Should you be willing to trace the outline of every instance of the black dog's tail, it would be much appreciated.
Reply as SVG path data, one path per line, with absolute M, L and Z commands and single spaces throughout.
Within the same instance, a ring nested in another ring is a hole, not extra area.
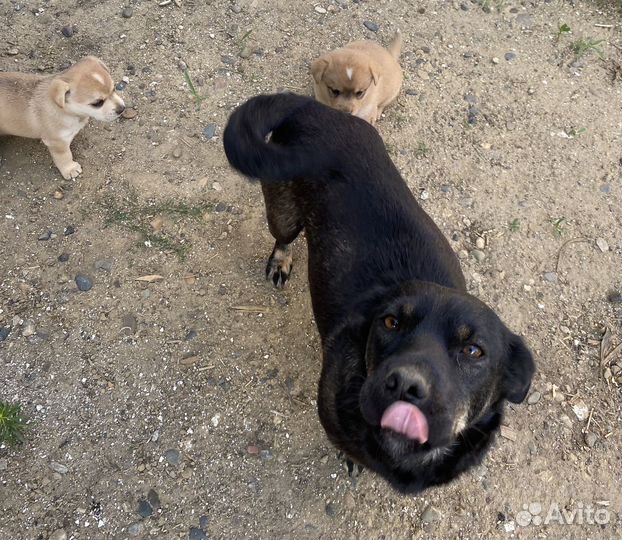
M 297 178 L 318 176 L 325 172 L 334 153 L 332 148 L 322 148 L 325 139 L 321 135 L 322 126 L 311 110 L 305 111 L 304 122 L 296 122 L 296 112 L 322 106 L 313 99 L 293 94 L 258 95 L 237 108 L 232 114 L 224 133 L 223 140 L 225 153 L 232 166 L 247 176 L 267 181 L 287 181 Z M 265 139 L 274 131 L 271 142 Z

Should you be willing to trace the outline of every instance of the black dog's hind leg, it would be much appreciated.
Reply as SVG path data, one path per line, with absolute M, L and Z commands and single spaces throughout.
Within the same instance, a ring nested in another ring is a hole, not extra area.
M 266 266 L 266 278 L 272 281 L 276 288 L 283 287 L 291 274 L 293 266 L 290 244 L 298 235 L 303 227 L 303 221 L 291 188 L 291 183 L 284 184 L 262 184 L 262 189 L 264 196 L 269 229 L 276 242 Z

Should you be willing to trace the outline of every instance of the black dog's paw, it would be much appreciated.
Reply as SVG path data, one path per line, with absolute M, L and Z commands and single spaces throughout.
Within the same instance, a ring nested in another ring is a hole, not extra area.
M 362 473 L 364 472 L 365 468 L 361 465 L 352 461 L 352 460 L 347 457 L 345 453 L 339 451 L 338 458 L 343 460 L 347 470 L 349 478 L 353 488 L 355 488 Z
M 271 255 L 268 260 L 266 268 L 266 279 L 271 280 L 276 288 L 282 288 L 289 278 L 292 272 L 293 266 L 291 251 L 288 245 L 276 245 Z

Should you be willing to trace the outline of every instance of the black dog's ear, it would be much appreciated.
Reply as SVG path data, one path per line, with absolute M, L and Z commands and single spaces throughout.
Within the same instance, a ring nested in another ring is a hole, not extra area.
M 521 403 L 525 398 L 529 390 L 535 370 L 535 366 L 532 355 L 521 337 L 514 334 L 510 334 L 509 348 L 504 375 L 504 393 L 507 400 L 513 403 Z

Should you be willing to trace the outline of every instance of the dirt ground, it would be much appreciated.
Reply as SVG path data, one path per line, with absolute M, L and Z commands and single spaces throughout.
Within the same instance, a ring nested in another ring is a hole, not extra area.
M 77 136 L 72 147 L 85 172 L 76 181 L 63 181 L 41 142 L 6 137 L 0 140 L 0 400 L 21 404 L 30 421 L 25 445 L 0 449 L 0 538 L 114 538 L 611 538 L 620 535 L 620 326 L 620 15 L 611 4 L 536 0 L 376 1 L 181 0 L 176 1 L 0 0 L 0 69 L 53 73 L 89 53 L 101 57 L 124 88 L 120 93 L 137 116 L 110 124 L 91 124 Z M 528 402 L 508 408 L 504 431 L 482 465 L 451 484 L 413 497 L 400 496 L 368 470 L 354 483 L 320 426 L 315 403 L 321 356 L 306 283 L 304 238 L 297 240 L 295 275 L 283 292 L 263 281 L 264 262 L 271 248 L 260 190 L 228 168 L 220 137 L 232 108 L 252 95 L 280 90 L 310 94 L 309 63 L 322 52 L 362 37 L 387 42 L 397 26 L 404 33 L 403 67 L 406 77 L 399 100 L 377 124 L 389 151 L 412 190 L 457 250 L 471 291 L 495 308 L 512 329 L 524 336 L 535 353 L 538 369 Z M 75 279 L 80 274 L 92 282 L 91 290 L 79 292 Z M 197 92 L 194 98 L 183 75 L 185 66 Z

